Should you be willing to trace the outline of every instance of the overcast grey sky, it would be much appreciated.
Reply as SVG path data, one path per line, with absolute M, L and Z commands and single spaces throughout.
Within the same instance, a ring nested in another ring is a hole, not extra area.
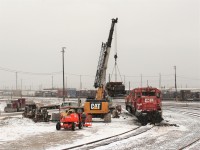
M 127 87 L 130 80 L 132 88 L 140 86 L 140 75 L 143 74 L 143 85 L 146 85 L 148 79 L 149 85 L 158 87 L 159 83 L 159 72 L 162 76 L 162 86 L 169 87 L 174 87 L 174 70 L 173 66 L 177 66 L 177 83 L 178 87 L 200 87 L 200 4 L 199 0 L 0 0 L 0 68 L 0 88 L 15 88 L 15 71 L 18 71 L 18 87 L 21 88 L 21 81 L 24 88 L 30 88 L 34 89 L 52 87 L 52 72 L 62 72 L 62 47 L 66 47 L 65 60 L 65 70 L 67 78 L 67 86 L 72 87 L 79 88 L 80 75 L 87 75 L 82 77 L 82 88 L 93 89 L 94 76 L 96 72 L 99 55 L 101 46 L 101 42 L 106 42 L 107 40 L 112 18 L 118 17 L 117 30 L 117 40 L 118 66 L 122 75 L 125 75 L 125 80 Z M 107 74 L 111 73 L 114 66 L 115 39 L 113 39 L 112 47 L 108 65 Z M 62 73 L 53 74 L 53 81 L 54 87 L 62 87 Z M 27 74 L 21 72 L 40 73 L 49 73 L 49 75 L 37 74 Z

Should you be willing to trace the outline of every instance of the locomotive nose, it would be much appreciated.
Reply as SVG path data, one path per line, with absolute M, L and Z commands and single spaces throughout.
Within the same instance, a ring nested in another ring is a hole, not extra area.
M 152 97 L 148 96 L 148 97 L 143 98 L 143 102 L 148 103 L 154 103 L 156 101 L 154 97 Z

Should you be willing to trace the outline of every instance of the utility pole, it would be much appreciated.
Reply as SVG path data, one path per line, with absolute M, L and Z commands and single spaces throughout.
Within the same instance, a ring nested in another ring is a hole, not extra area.
M 67 75 L 66 77 L 66 90 L 67 88 Z
M 64 54 L 66 47 L 62 47 L 62 51 L 60 52 L 62 52 L 62 56 L 63 68 L 63 102 L 65 102 L 65 84 L 64 77 L 65 79 L 64 74 Z
M 141 75 L 141 88 L 142 86 L 142 73 Z
M 21 80 L 21 91 L 22 89 L 22 78 Z
M 68 95 L 68 91 L 67 86 L 68 88 L 67 83 L 67 75 L 66 77 L 66 88 L 67 94 L 66 92 L 67 95 L 66 96 L 68 99 L 69 101 Z
M 53 74 L 52 76 L 52 91 L 53 89 Z
M 22 97 L 22 78 L 21 80 L 21 99 Z
M 81 104 L 80 96 L 82 87 L 81 78 L 81 74 L 80 77 L 80 87 L 78 99 L 78 105 L 80 108 L 80 102 Z
M 130 92 L 130 80 L 129 82 L 129 94 Z
M 159 87 L 161 90 L 161 72 L 159 75 Z
M 148 81 L 147 79 L 147 88 L 149 86 Z
M 176 76 L 176 66 L 174 66 L 175 72 L 175 96 L 177 102 L 177 89 Z
M 124 76 L 124 86 L 125 84 L 125 74 Z
M 80 91 L 82 88 L 82 82 L 81 78 L 82 76 L 80 74 Z
M 18 81 L 17 71 L 16 73 L 16 91 L 17 89 L 17 79 Z

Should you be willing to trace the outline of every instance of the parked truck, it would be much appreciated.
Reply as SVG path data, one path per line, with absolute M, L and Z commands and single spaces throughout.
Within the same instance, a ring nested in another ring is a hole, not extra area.
M 8 101 L 10 102 L 6 104 L 8 105 L 4 108 L 5 113 L 6 112 L 15 112 L 24 111 L 26 102 L 26 99 L 24 98 L 19 98 L 17 99 Z

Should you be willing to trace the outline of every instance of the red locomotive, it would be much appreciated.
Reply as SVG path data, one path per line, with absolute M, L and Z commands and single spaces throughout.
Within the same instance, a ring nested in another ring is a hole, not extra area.
M 150 87 L 144 87 L 142 88 L 137 88 L 133 89 L 125 99 L 126 110 L 135 115 L 141 123 L 142 125 L 146 125 L 148 122 L 155 123 L 159 123 L 163 120 L 162 117 L 162 109 L 161 96 L 161 92 L 159 89 Z

